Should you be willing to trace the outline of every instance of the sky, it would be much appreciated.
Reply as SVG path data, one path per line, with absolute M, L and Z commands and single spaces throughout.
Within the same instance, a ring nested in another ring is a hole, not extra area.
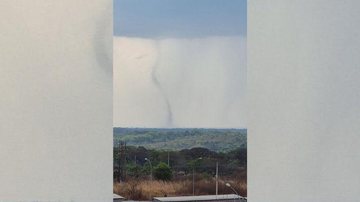
M 114 120 L 113 125 L 117 127 L 161 127 L 170 128 L 174 127 L 211 128 L 246 128 L 246 4 L 246 0 L 114 0 L 114 50 L 113 54 L 114 62 Z
M 209 36 L 246 36 L 247 8 L 246 0 L 114 0 L 114 35 L 119 36 L 124 36 L 146 38 L 172 37 L 181 38 L 189 38 Z

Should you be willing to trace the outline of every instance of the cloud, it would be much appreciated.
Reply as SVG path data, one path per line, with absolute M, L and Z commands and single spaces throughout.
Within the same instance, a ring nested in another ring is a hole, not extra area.
M 240 37 L 212 37 L 189 39 L 159 39 L 155 40 L 138 38 L 114 37 L 114 125 L 130 127 L 246 127 L 245 103 L 246 93 L 246 38 Z

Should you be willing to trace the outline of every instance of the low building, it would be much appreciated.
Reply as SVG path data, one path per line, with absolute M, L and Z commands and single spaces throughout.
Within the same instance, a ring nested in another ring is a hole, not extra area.
M 119 202 L 127 200 L 123 197 L 114 193 L 113 196 L 113 202 Z
M 244 197 L 234 194 L 228 194 L 224 195 L 210 195 L 190 196 L 186 196 L 166 197 L 155 197 L 154 196 L 153 201 L 158 202 L 216 202 L 229 202 L 233 201 L 238 202 L 245 202 L 247 201 L 246 197 Z

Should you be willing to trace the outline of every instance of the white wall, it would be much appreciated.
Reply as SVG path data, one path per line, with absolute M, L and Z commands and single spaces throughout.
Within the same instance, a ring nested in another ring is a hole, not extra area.
M 111 68 L 112 46 L 112 0 L 63 0 L 59 1 L 37 0 L 32 1 L 22 0 L 1 0 L 0 5 L 0 158 L 0 201 L 101 201 L 112 201 L 112 72 Z
M 248 44 L 249 128 L 248 132 L 249 158 L 249 199 L 253 202 L 269 202 L 318 201 L 358 201 L 360 196 L 360 137 L 359 133 L 360 129 L 360 36 L 359 32 L 360 22 L 360 2 L 356 0 L 315 0 L 311 1 L 295 0 L 269 0 L 257 1 L 249 1 Z

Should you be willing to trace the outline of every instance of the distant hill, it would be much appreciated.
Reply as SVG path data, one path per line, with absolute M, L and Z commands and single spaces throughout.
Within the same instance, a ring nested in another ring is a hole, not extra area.
M 226 152 L 238 148 L 247 148 L 247 129 L 217 129 L 195 128 L 173 128 L 169 129 L 157 128 L 114 128 L 113 131 L 115 141 L 120 140 L 125 141 L 127 145 L 142 146 L 149 149 L 172 150 L 176 150 L 189 149 L 197 147 L 203 147 L 217 152 L 221 151 Z

